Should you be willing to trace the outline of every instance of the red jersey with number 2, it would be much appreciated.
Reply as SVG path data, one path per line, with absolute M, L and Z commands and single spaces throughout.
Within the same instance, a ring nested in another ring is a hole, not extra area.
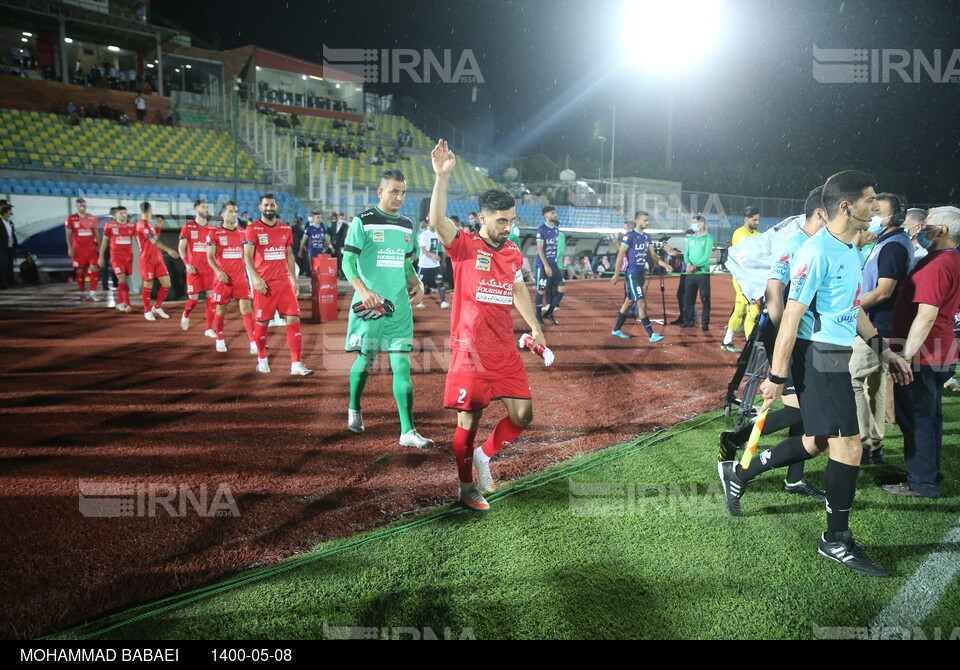
M 491 246 L 476 233 L 460 231 L 446 249 L 452 261 L 457 290 L 454 294 L 451 318 L 451 349 L 484 352 L 516 350 L 513 327 L 513 287 L 515 282 L 522 279 L 521 269 L 522 257 L 519 249 L 512 241 L 505 241 L 499 248 Z

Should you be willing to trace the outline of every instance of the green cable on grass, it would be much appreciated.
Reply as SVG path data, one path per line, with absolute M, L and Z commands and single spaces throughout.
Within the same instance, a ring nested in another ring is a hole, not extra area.
M 265 569 L 141 605 L 136 606 L 89 624 L 84 624 L 57 634 L 38 638 L 44 640 L 75 631 L 96 628 L 90 632 L 81 634 L 75 639 L 88 640 L 136 622 L 144 620 L 214 595 L 275 576 L 332 556 L 339 554 L 410 531 L 428 524 L 470 511 L 460 507 L 452 507 L 395 527 L 378 531 L 366 537 L 357 539 L 332 548 L 304 555 Z M 581 473 L 622 458 L 645 448 L 698 428 L 720 418 L 724 414 L 718 414 L 683 428 L 677 428 L 696 419 L 689 419 L 666 429 L 662 429 L 644 437 L 603 450 L 581 463 L 560 468 L 554 471 L 535 476 L 512 486 L 508 490 L 494 494 L 487 499 L 491 502 L 497 502 L 509 497 L 537 489 L 577 473 Z M 97 627 L 117 618 L 122 619 L 102 628 Z M 133 614 L 144 609 L 148 611 Z

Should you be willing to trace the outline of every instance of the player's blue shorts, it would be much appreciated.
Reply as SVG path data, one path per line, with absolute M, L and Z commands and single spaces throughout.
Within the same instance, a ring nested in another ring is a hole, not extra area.
M 645 300 L 645 296 L 643 289 L 645 282 L 645 270 L 641 269 L 626 273 L 624 286 L 625 296 L 634 302 L 641 300 Z
M 549 278 L 546 273 L 543 265 L 538 262 L 535 266 L 535 279 L 537 291 L 546 291 L 551 286 L 555 288 L 561 286 L 565 286 L 563 272 L 555 262 L 550 263 L 550 267 L 553 275 Z

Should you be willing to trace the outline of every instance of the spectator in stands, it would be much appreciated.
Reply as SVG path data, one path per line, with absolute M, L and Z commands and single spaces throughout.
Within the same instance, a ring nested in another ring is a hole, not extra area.
M 146 103 L 143 97 L 138 93 L 134 101 L 136 112 L 137 121 L 142 123 L 146 115 Z
M 136 69 L 132 68 L 127 71 L 127 77 L 128 91 L 132 92 L 136 91 L 137 85 L 137 73 Z
M 117 120 L 121 126 L 128 126 L 130 121 L 130 120 L 126 112 L 121 112 L 119 117 Z
M 20 265 L 20 279 L 23 284 L 30 285 L 35 285 L 40 283 L 40 279 L 38 267 L 36 261 L 36 257 L 32 252 L 28 252 L 25 259 Z
M 105 100 L 100 102 L 99 109 L 99 116 L 104 119 L 112 118 L 111 108 L 106 104 Z

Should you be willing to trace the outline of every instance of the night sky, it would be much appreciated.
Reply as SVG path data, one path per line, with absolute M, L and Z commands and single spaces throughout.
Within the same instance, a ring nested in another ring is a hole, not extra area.
M 624 62 L 620 49 L 623 1 L 567 2 L 426 1 L 341 3 L 319 0 L 280 2 L 154 0 L 153 13 L 176 23 L 208 43 L 226 49 L 253 43 L 320 63 L 322 43 L 332 48 L 395 49 L 472 50 L 485 80 L 474 103 L 470 84 L 369 84 L 367 90 L 415 98 L 426 110 L 453 121 L 483 143 L 512 155 L 545 154 L 560 163 L 565 155 L 599 157 L 597 127 L 609 140 L 611 108 L 617 106 L 616 163 L 663 165 L 668 82 L 675 90 L 675 162 L 685 168 L 684 181 L 696 181 L 695 165 L 710 164 L 775 171 L 776 166 L 814 167 L 827 175 L 840 168 L 862 168 L 879 176 L 881 189 L 904 193 L 910 202 L 933 204 L 960 201 L 958 158 L 960 154 L 960 60 L 954 61 L 958 82 L 933 84 L 924 74 L 919 83 L 903 83 L 895 73 L 891 83 L 823 84 L 813 79 L 813 45 L 823 48 L 921 50 L 930 60 L 939 48 L 945 70 L 955 48 L 960 59 L 960 3 L 941 0 L 919 2 L 848 0 L 765 1 L 722 0 L 720 25 L 706 25 L 693 15 L 677 37 L 692 49 L 700 49 L 707 31 L 716 31 L 718 39 L 689 70 L 672 76 L 654 75 Z M 802 198 L 816 183 L 791 184 L 773 183 L 770 195 Z M 642 42 L 658 25 L 636 25 L 635 39 Z

